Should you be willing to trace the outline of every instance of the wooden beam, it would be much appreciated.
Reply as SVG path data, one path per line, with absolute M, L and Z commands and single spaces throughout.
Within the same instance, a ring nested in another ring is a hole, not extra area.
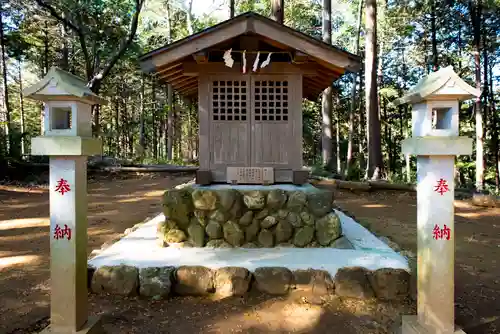
M 170 64 L 167 66 L 158 67 L 156 71 L 157 75 L 159 75 L 163 73 L 169 72 L 176 69 L 177 68 L 183 64 L 181 63 L 176 63 L 174 64 Z
M 194 94 L 198 91 L 198 87 L 197 85 L 195 86 L 186 88 L 178 91 L 181 95 L 189 95 L 187 96 Z
M 195 63 L 201 64 L 208 63 L 208 53 L 204 51 L 200 51 L 200 52 L 195 53 L 192 55 L 194 60 L 197 62 Z
M 168 72 L 159 73 L 157 77 L 160 78 L 170 80 L 169 78 L 170 78 L 178 76 L 182 76 L 182 71 L 183 73 L 182 67 L 178 69 Z
M 183 89 L 181 88 L 194 84 L 192 83 L 196 83 L 198 82 L 198 78 L 192 78 L 192 80 L 188 81 L 185 82 L 179 85 L 173 86 L 177 88 L 175 89 Z
M 183 76 L 179 79 L 171 80 L 171 84 L 175 86 L 183 83 L 188 81 L 192 81 L 193 77 L 185 76 Z
M 247 63 L 247 72 L 253 74 L 291 74 L 314 75 L 318 75 L 317 66 L 313 64 L 296 65 L 288 63 L 284 63 L 272 62 L 267 66 L 263 68 L 259 68 L 257 72 L 252 72 L 252 63 Z M 184 75 L 193 76 L 197 76 L 201 73 L 210 74 L 214 74 L 227 73 L 232 74 L 241 72 L 242 65 L 236 61 L 231 68 L 224 65 L 226 64 L 222 63 L 211 63 L 205 64 L 187 63 L 183 64 Z
M 342 52 L 332 49 L 326 45 L 322 45 L 320 41 L 314 41 L 310 40 L 305 36 L 300 35 L 298 32 L 294 32 L 293 29 L 287 29 L 259 20 L 255 20 L 253 23 L 254 31 L 256 34 L 264 36 L 275 41 L 279 41 L 285 45 L 303 53 L 307 54 L 323 62 L 325 67 L 329 67 L 338 71 L 338 67 L 343 70 L 347 68 L 350 69 L 355 70 L 360 67 L 360 63 Z
M 163 52 L 159 52 L 147 58 L 142 60 L 142 62 L 152 61 L 157 67 L 174 62 L 191 55 L 197 52 L 208 48 L 232 38 L 243 34 L 247 32 L 248 20 L 242 19 L 239 21 L 219 26 L 215 29 L 209 29 L 203 33 L 194 35 L 179 43 L 175 43 L 168 49 Z
M 293 62 L 296 64 L 302 64 L 306 62 L 309 58 L 310 57 L 306 54 L 302 52 L 298 51 L 294 51 L 293 54 Z

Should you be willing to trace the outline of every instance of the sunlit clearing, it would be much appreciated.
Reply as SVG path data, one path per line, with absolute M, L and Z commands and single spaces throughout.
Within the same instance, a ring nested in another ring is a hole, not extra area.
M 49 217 L 44 217 L 46 218 L 32 218 L 18 219 L 6 220 L 0 221 L 0 230 L 6 230 L 18 228 L 41 227 L 49 226 L 50 225 L 50 221 Z
M 166 190 L 158 190 L 154 191 L 149 191 L 144 194 L 145 197 L 159 197 L 163 195 L 165 191 Z
M 476 218 L 481 217 L 481 214 L 479 213 L 470 212 L 468 213 L 456 213 L 456 215 L 464 218 Z
M 121 200 L 117 201 L 120 203 L 128 203 L 137 202 L 145 199 L 142 197 L 136 197 L 134 198 L 133 198 Z
M 40 257 L 41 256 L 35 255 L 26 255 L 22 256 L 14 256 L 10 257 L 0 258 L 0 268 L 5 268 L 13 265 L 26 264 L 37 262 Z
M 47 189 L 39 188 L 33 188 L 25 187 L 27 188 L 12 186 L 0 186 L 0 190 L 10 191 L 11 192 L 30 193 L 40 194 L 44 193 L 48 191 Z
M 366 205 L 362 205 L 362 207 L 369 208 L 386 208 L 390 206 L 379 204 L 364 204 Z
M 245 332 L 252 328 L 261 328 L 265 325 L 265 332 L 309 332 L 317 326 L 324 311 L 320 306 L 307 304 L 291 304 L 288 302 L 275 301 L 267 303 L 256 310 L 244 313 L 245 318 L 245 322 L 237 327 Z M 241 323 L 241 315 L 233 315 L 217 322 L 218 327 L 223 328 L 227 326 L 225 322 L 232 324 Z

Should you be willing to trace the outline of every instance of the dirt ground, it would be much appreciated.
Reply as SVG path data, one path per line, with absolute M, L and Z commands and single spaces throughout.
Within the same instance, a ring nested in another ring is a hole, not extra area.
M 325 333 L 385 333 L 401 313 L 415 313 L 414 303 L 381 304 L 372 301 L 358 302 L 333 298 L 323 305 L 316 305 L 295 296 L 275 298 L 252 294 L 246 298 L 235 298 L 222 301 L 196 298 L 175 298 L 164 301 L 150 301 L 134 298 L 89 295 L 90 313 L 101 315 L 107 333 Z M 33 333 L 47 325 L 49 312 L 49 240 L 48 236 L 49 216 L 48 192 L 43 189 L 31 189 L 0 186 L 0 333 Z M 499 268 L 496 264 L 500 250 L 500 210 L 476 208 L 462 201 L 456 201 L 456 321 L 470 334 L 500 333 Z M 190 177 L 157 176 L 120 180 L 101 179 L 89 183 L 89 253 L 120 234 L 127 228 L 161 211 L 161 195 L 165 189 L 187 181 Z M 414 196 L 403 193 L 356 194 L 336 192 L 336 204 L 380 235 L 388 236 L 405 249 L 416 252 L 416 205 Z

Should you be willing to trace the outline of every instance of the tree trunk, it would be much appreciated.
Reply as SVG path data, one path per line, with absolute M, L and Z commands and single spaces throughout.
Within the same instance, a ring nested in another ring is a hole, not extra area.
M 19 88 L 19 92 L 20 114 L 20 120 L 21 142 L 21 153 L 24 157 L 25 151 L 25 123 L 24 102 L 23 90 L 22 75 L 22 63 L 20 58 L 18 61 L 18 72 Z
M 357 77 L 357 73 L 353 73 L 353 78 L 351 90 L 351 99 L 349 111 L 348 137 L 348 147 L 347 151 L 345 175 L 348 175 L 350 169 L 351 169 L 354 146 L 354 113 L 356 101 L 356 93 Z M 357 32 L 354 47 L 354 51 L 356 55 L 359 55 L 359 48 L 360 40 L 361 26 L 363 11 L 363 0 L 359 0 L 358 6 L 357 27 Z
M 362 103 L 363 97 L 366 98 L 363 93 L 364 81 L 365 74 L 363 68 L 361 68 L 359 78 L 359 111 L 358 134 L 358 153 L 359 167 L 361 171 L 366 170 L 366 155 L 365 157 L 366 151 L 366 119 L 365 121 L 366 109 L 362 110 Z M 366 108 L 366 102 L 364 107 Z
M 368 134 L 367 138 L 368 142 L 368 177 L 373 180 L 381 179 L 383 172 L 383 165 L 381 147 L 381 132 L 380 122 L 377 105 L 377 83 L 376 60 L 377 41 L 376 12 L 376 0 L 366 0 L 366 32 L 365 63 L 366 83 L 365 87 L 366 95 L 366 105 L 368 129 Z
M 437 41 L 436 34 L 436 5 L 435 0 L 431 0 L 431 34 L 432 56 L 432 67 L 433 71 L 437 71 L 439 66 L 438 61 Z
M 281 24 L 285 23 L 284 22 L 284 0 L 271 0 L 271 19 L 276 21 Z
M 144 86 L 144 75 L 141 75 L 141 81 L 140 102 L 140 131 L 139 144 L 141 151 L 139 154 L 141 158 L 144 156 L 146 143 L 145 142 L 145 119 L 144 94 L 145 96 L 144 91 L 145 91 Z
M 496 111 L 494 95 L 493 84 L 493 67 L 494 66 L 490 65 L 489 70 L 490 73 L 489 78 L 490 108 L 492 117 L 492 150 L 494 158 L 495 168 L 495 187 L 497 194 L 500 190 L 500 157 L 499 144 L 498 121 L 498 116 Z
M 170 160 L 169 161 L 173 159 L 173 146 L 174 132 L 173 125 L 174 127 L 173 120 L 174 116 L 173 103 L 173 89 L 171 85 L 169 85 L 171 84 L 167 85 L 167 160 Z
M 195 0 L 190 0 L 188 4 L 188 10 L 186 18 L 186 22 L 187 28 L 189 35 L 191 35 L 194 33 L 193 26 L 193 20 L 194 20 L 192 12 L 192 8 L 193 2 Z
M 4 107 L 6 127 L 5 126 L 7 141 L 7 151 L 9 156 L 12 157 L 14 152 L 13 147 L 12 125 L 11 120 L 11 113 L 9 100 L 9 96 L 7 74 L 8 70 L 6 64 L 6 60 L 7 56 L 5 46 L 4 30 L 3 19 L 4 14 L 2 5 L 0 5 L 0 37 L 2 68 L 4 96 Z
M 477 96 L 475 105 L 476 135 L 476 164 L 475 187 L 478 192 L 482 191 L 484 186 L 484 153 L 483 123 L 481 107 L 481 98 Z M 481 5 L 481 0 L 474 0 L 477 2 L 470 7 L 472 8 L 471 15 L 473 34 L 473 50 L 475 69 L 475 78 L 476 88 L 480 90 L 481 88 L 481 71 L 480 54 L 481 20 L 481 14 L 482 10 Z
M 153 157 L 155 160 L 158 159 L 158 151 L 157 130 L 157 113 L 158 107 L 157 109 L 156 92 L 156 84 L 155 79 L 152 75 L 151 80 L 152 78 L 151 86 L 152 84 L 152 98 L 151 96 L 152 104 L 152 139 L 153 153 Z
M 332 121 L 332 89 L 330 85 L 322 92 L 322 163 L 327 166 L 327 168 L 331 170 L 333 169 L 332 148 L 332 136 L 333 132 Z M 331 44 L 331 0 L 323 0 L 323 21 L 322 25 L 323 41 L 328 44 Z
M 235 0 L 230 0 L 229 7 L 229 17 L 232 18 L 235 16 Z

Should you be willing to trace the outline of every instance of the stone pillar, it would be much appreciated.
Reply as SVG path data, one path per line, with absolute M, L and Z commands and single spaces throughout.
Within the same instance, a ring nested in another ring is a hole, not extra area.
M 53 67 L 42 80 L 24 91 L 26 97 L 45 102 L 44 132 L 42 136 L 32 138 L 31 154 L 50 156 L 50 180 L 49 184 L 50 202 L 50 232 L 51 272 L 51 324 L 42 333 L 74 334 L 103 333 L 99 318 L 88 318 L 87 283 L 87 156 L 101 153 L 101 140 L 92 138 L 91 123 L 91 106 L 107 102 L 88 90 L 85 81 L 59 69 Z

